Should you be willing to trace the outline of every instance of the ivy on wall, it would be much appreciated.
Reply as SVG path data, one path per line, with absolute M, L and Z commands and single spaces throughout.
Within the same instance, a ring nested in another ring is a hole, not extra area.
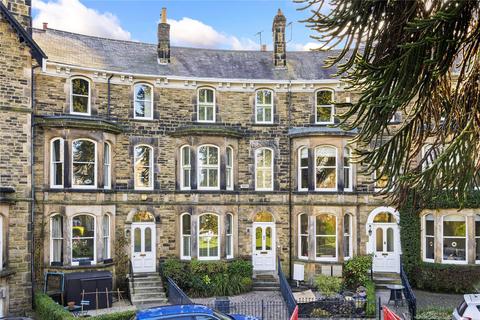
M 427 199 L 418 194 L 412 192 L 400 209 L 400 215 L 401 239 L 403 255 L 402 260 L 406 272 L 412 285 L 427 290 L 449 292 L 472 292 L 480 282 L 480 266 L 449 265 L 423 262 L 421 258 L 421 227 L 420 214 L 424 209 L 475 208 L 480 208 L 480 191 L 473 191 L 465 197 L 465 201 L 460 204 L 450 192 L 439 192 L 433 197 Z M 458 275 L 465 274 L 466 269 L 476 272 L 469 272 L 470 281 L 466 281 Z

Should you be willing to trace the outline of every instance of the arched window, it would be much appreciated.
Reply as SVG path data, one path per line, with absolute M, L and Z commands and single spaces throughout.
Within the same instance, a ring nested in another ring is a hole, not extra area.
M 55 138 L 51 140 L 50 155 L 51 160 L 50 165 L 50 186 L 53 188 L 62 188 L 64 185 L 63 178 L 64 180 L 64 140 L 61 138 Z
M 134 85 L 134 119 L 145 119 L 149 120 L 153 119 L 153 88 L 151 85 L 144 83 L 139 83 Z
M 316 92 L 316 124 L 334 124 L 334 91 L 330 89 L 323 89 Z
M 337 255 L 336 216 L 329 214 L 322 214 L 315 217 L 315 229 L 316 251 L 316 258 L 320 260 L 336 260 Z
M 344 191 L 352 191 L 353 189 L 353 174 L 351 160 L 351 152 L 349 148 L 344 148 L 343 168 L 344 172 Z
M 424 260 L 426 261 L 433 262 L 435 257 L 435 222 L 433 214 L 429 214 L 424 217 L 424 233 L 425 237 L 424 246 Z
M 306 147 L 301 147 L 298 151 L 298 190 L 301 191 L 307 191 L 308 189 L 308 178 L 309 174 L 308 159 L 308 148 Z
M 188 146 L 183 146 L 181 149 L 180 153 L 181 159 L 180 158 L 181 164 L 181 176 L 180 180 L 181 190 L 190 190 L 191 186 L 191 154 L 190 147 Z
M 219 157 L 219 148 L 215 146 L 211 145 L 203 145 L 198 148 L 198 181 L 199 189 L 219 189 L 219 176 L 220 166 Z
M 231 147 L 227 147 L 226 150 L 226 189 L 229 190 L 233 190 L 234 186 L 233 175 L 233 150 Z
M 50 219 L 50 262 L 56 264 L 63 265 L 63 218 L 60 214 L 55 214 Z
M 308 222 L 308 218 L 307 214 L 300 214 L 298 217 L 298 245 L 299 247 L 298 252 L 299 258 L 308 259 L 309 247 L 309 235 Z
M 352 257 L 352 217 L 349 213 L 344 215 L 343 228 L 343 251 L 344 259 L 348 259 Z
M 216 115 L 215 114 L 215 91 L 210 88 L 201 88 L 198 90 L 197 103 L 197 118 L 198 122 L 215 122 Z
M 219 234 L 219 219 L 218 215 L 214 214 L 203 214 L 199 216 L 198 231 L 198 258 L 201 260 L 214 260 L 219 259 L 220 255 Z
M 96 178 L 97 176 L 97 144 L 93 141 L 85 139 L 77 139 L 72 142 L 72 186 L 78 188 L 95 188 L 97 184 Z
M 110 242 L 110 216 L 106 213 L 103 217 L 102 223 L 103 233 L 103 258 L 106 259 L 110 259 L 111 257 Z
M 256 150 L 255 155 L 255 190 L 273 190 L 273 167 L 274 161 L 273 154 L 273 150 L 268 148 L 262 148 Z
M 337 191 L 337 148 L 330 146 L 320 146 L 315 149 L 316 178 L 315 185 L 315 189 L 322 191 Z
M 443 233 L 442 238 L 443 242 L 442 246 L 443 250 L 443 262 L 452 263 L 466 263 L 467 252 L 466 241 L 467 243 L 466 224 L 466 217 L 459 215 L 449 215 L 443 217 Z
M 71 79 L 70 94 L 70 113 L 75 114 L 90 115 L 91 111 L 90 104 L 91 104 L 90 91 L 90 82 L 84 78 L 77 77 Z
M 255 107 L 256 117 L 256 123 L 273 123 L 273 91 L 266 89 L 263 89 L 256 91 Z
M 191 259 L 191 216 L 189 213 L 185 213 L 180 216 L 181 241 L 181 259 Z
M 135 146 L 134 157 L 134 175 L 135 189 L 142 190 L 153 190 L 153 148 L 149 146 L 145 145 L 139 145 Z
M 226 235 L 226 256 L 228 259 L 233 258 L 233 215 L 227 212 L 226 217 L 225 225 Z
M 108 142 L 104 143 L 104 188 L 106 189 L 110 189 L 111 187 L 111 148 L 110 144 Z
M 480 215 L 476 214 L 478 215 L 475 215 L 475 243 L 476 247 L 475 256 L 476 263 L 480 263 Z
M 95 217 L 90 215 L 77 215 L 72 218 L 71 228 L 71 237 L 72 241 L 71 250 L 72 264 L 76 265 L 91 264 L 96 262 L 96 238 Z

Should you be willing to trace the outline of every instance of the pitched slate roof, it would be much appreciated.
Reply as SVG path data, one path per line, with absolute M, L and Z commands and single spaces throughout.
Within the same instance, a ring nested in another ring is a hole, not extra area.
M 42 58 L 48 58 L 45 54 L 35 42 L 31 36 L 15 18 L 1 0 L 0 3 L 0 13 L 16 32 L 21 42 L 25 42 L 31 49 L 31 53 L 33 58 L 35 58 L 40 66 L 42 63 Z
M 323 68 L 324 60 L 336 52 L 324 52 L 302 51 L 297 52 L 287 51 L 287 70 L 274 70 L 272 52 L 223 50 L 177 47 L 171 47 L 171 63 L 164 65 L 157 63 L 157 45 L 153 44 L 109 39 L 72 33 L 53 29 L 42 30 L 33 29 L 33 38 L 47 53 L 50 61 L 75 66 L 99 69 L 108 71 L 147 75 L 191 77 L 231 79 L 237 79 L 304 80 L 332 79 L 337 68 Z

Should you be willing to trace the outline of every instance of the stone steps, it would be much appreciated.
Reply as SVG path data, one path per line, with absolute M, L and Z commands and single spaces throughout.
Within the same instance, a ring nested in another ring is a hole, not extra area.
M 384 272 L 380 273 L 379 272 L 375 272 L 373 276 L 373 279 L 375 283 L 376 288 L 381 289 L 387 289 L 388 286 L 398 284 L 402 284 L 400 276 L 398 273 L 388 273 Z
M 280 287 L 279 282 L 276 276 L 272 274 L 255 274 L 253 278 L 253 290 L 258 291 L 280 291 Z
M 168 304 L 168 300 L 164 289 L 161 277 L 155 273 L 149 273 L 145 274 L 134 274 L 133 278 L 129 282 L 130 290 L 132 297 L 132 303 L 137 306 L 143 306 L 147 305 L 151 306 Z

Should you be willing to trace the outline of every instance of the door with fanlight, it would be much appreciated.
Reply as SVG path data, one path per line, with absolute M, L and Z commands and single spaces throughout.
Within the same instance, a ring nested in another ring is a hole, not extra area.
M 375 272 L 392 272 L 399 273 L 400 269 L 400 261 L 399 240 L 398 224 L 390 223 L 383 223 L 373 225 L 374 247 L 373 270 Z
M 151 222 L 140 222 L 136 223 L 132 223 L 132 264 L 134 273 L 151 272 L 156 272 L 156 241 L 155 243 L 156 236 L 155 223 Z
M 253 225 L 252 241 L 253 245 L 253 267 L 255 271 L 271 271 L 275 270 L 275 245 L 276 241 L 275 232 L 275 222 L 254 222 Z

